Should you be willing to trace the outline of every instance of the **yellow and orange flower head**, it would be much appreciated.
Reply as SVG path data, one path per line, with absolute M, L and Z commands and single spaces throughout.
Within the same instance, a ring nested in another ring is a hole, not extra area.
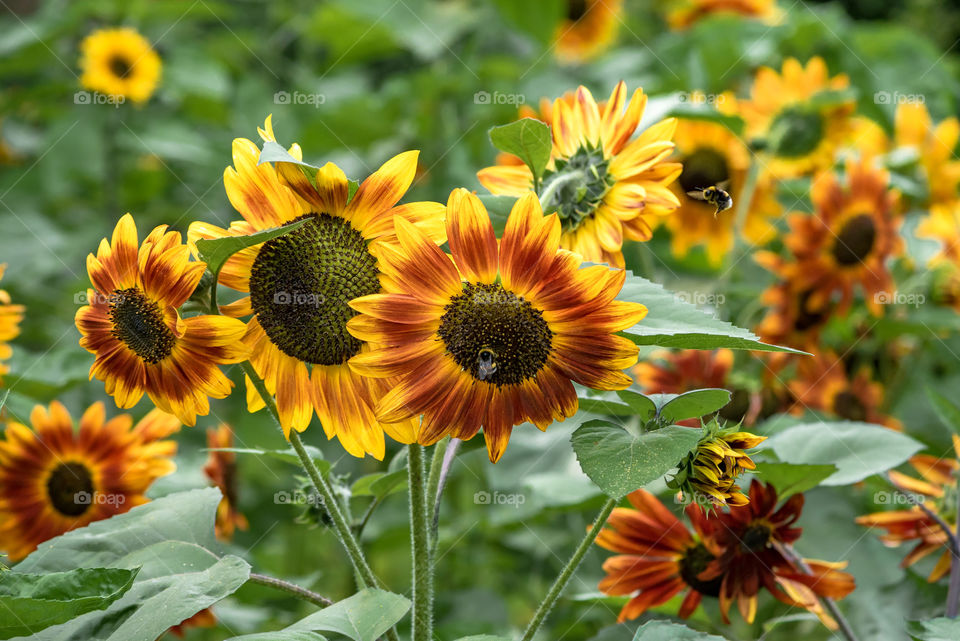
M 853 376 L 848 375 L 845 365 L 834 352 L 818 352 L 814 357 L 798 361 L 797 376 L 787 384 L 796 401 L 792 408 L 793 413 L 802 414 L 807 408 L 827 412 L 846 420 L 880 424 L 899 431 L 903 429 L 900 421 L 881 412 L 884 396 L 882 384 L 872 381 L 869 366 L 864 366 Z
M 744 505 L 749 501 L 735 482 L 744 471 L 757 469 L 747 452 L 767 439 L 745 431 L 740 431 L 739 427 L 721 428 L 717 421 L 713 420 L 707 426 L 707 430 L 695 449 L 687 455 L 679 465 L 676 474 L 668 480 L 667 486 L 678 491 L 683 500 L 697 502 L 706 501 L 714 507 Z
M 938 581 L 950 571 L 951 557 L 947 535 L 936 521 L 915 503 L 910 509 L 883 511 L 861 516 L 856 519 L 857 524 L 873 528 L 878 527 L 887 531 L 880 539 L 888 547 L 897 547 L 905 542 L 916 541 L 916 545 L 903 559 L 900 567 L 907 567 L 937 551 L 943 551 L 928 577 L 929 582 Z M 889 477 L 894 486 L 901 491 L 922 497 L 924 506 L 936 514 L 954 529 L 957 522 L 957 480 L 960 469 L 960 437 L 952 435 L 955 458 L 946 458 L 923 454 L 914 455 L 909 461 L 921 478 L 915 478 L 896 471 L 889 472 Z
M 749 18 L 760 19 L 773 25 L 779 18 L 782 12 L 777 8 L 775 0 L 680 0 L 680 6 L 670 12 L 667 16 L 668 24 L 674 29 L 686 29 L 698 21 L 708 16 L 716 14 L 724 14 L 737 15 Z
M 874 167 L 869 159 L 851 160 L 846 163 L 846 175 L 844 183 L 832 172 L 823 172 L 815 177 L 811 195 L 815 210 L 813 214 L 795 213 L 789 216 L 790 233 L 783 239 L 796 260 L 796 277 L 793 282 L 802 290 L 815 287 L 821 299 L 827 299 L 835 293 L 840 295 L 838 311 L 846 310 L 852 301 L 855 286 L 859 285 L 863 292 L 867 307 L 874 315 L 881 316 L 884 300 L 893 294 L 895 287 L 888 263 L 890 259 L 903 253 L 903 241 L 899 233 L 900 218 L 897 212 L 898 192 L 890 187 L 888 172 Z
M 715 539 L 724 552 L 704 575 L 722 578 L 718 597 L 724 622 L 729 623 L 729 610 L 734 601 L 745 621 L 753 623 L 757 610 L 759 589 L 765 588 L 777 599 L 791 606 L 804 608 L 817 615 L 828 628 L 836 630 L 836 623 L 825 611 L 818 597 L 843 598 L 855 588 L 854 579 L 850 574 L 840 571 L 847 564 L 803 559 L 810 572 L 804 572 L 785 551 L 785 546 L 789 546 L 800 537 L 803 530 L 795 525 L 803 509 L 803 494 L 794 494 L 777 509 L 778 497 L 773 487 L 754 480 L 751 484 L 748 503 L 715 515 L 722 525 L 715 529 Z
M 938 241 L 942 248 L 931 260 L 931 265 L 938 265 L 944 263 L 951 263 L 955 268 L 960 265 L 960 199 L 948 203 L 931 205 L 927 215 L 923 217 L 917 226 L 915 232 L 918 237 Z
M 641 488 L 627 496 L 633 508 L 615 508 L 596 540 L 597 545 L 618 554 L 604 561 L 603 568 L 607 575 L 599 584 L 599 589 L 606 594 L 616 596 L 632 596 L 619 613 L 618 622 L 637 618 L 649 609 L 665 603 L 682 592 L 687 591 L 677 616 L 686 619 L 695 611 L 704 596 L 719 597 L 721 582 L 719 577 L 703 578 L 704 574 L 722 552 L 715 541 L 716 520 L 708 518 L 698 505 L 692 504 L 685 509 L 694 531 L 690 532 L 657 498 Z
M 362 375 L 400 378 L 399 383 L 378 404 L 378 415 L 382 421 L 402 421 L 423 414 L 417 441 L 428 446 L 448 434 L 464 440 L 473 437 L 482 425 L 490 459 L 496 463 L 505 450 L 513 427 L 528 420 L 543 430 L 554 421 L 572 416 L 579 407 L 572 381 L 597 389 L 626 389 L 632 381 L 622 370 L 636 363 L 638 348 L 629 340 L 615 334 L 642 320 L 648 310 L 641 304 L 614 300 L 625 279 L 625 272 L 600 265 L 579 269 L 582 258 L 560 248 L 561 220 L 555 213 L 544 217 L 537 196 L 530 191 L 514 205 L 499 246 L 487 212 L 476 195 L 459 188 L 449 195 L 446 223 L 452 258 L 439 249 L 426 234 L 399 217 L 395 222 L 402 249 L 383 254 L 388 267 L 384 293 L 358 298 L 350 304 L 361 313 L 347 324 L 353 336 L 382 347 L 353 357 L 349 364 Z
M 622 247 L 624 238 L 645 241 L 652 235 L 650 218 L 668 214 L 680 205 L 669 185 L 680 175 L 681 164 L 666 161 L 674 146 L 671 140 L 677 119 L 668 119 L 652 126 L 631 141 L 646 104 L 646 96 L 638 88 L 628 102 L 626 85 L 621 81 L 601 109 L 585 87 L 579 87 L 574 101 L 556 98 L 552 111 L 553 147 L 541 190 L 550 195 L 545 207 L 558 212 L 562 229 L 560 246 L 580 254 L 586 261 L 607 263 L 619 267 L 624 266 Z M 533 177 L 528 167 L 510 162 L 482 169 L 477 175 L 480 182 L 494 194 L 520 197 L 533 188 Z
M 684 257 L 695 245 L 705 245 L 708 260 L 711 265 L 718 266 L 734 247 L 738 205 L 750 165 L 750 153 L 743 141 L 724 125 L 706 121 L 681 119 L 673 137 L 676 146 L 674 159 L 682 163 L 683 169 L 678 179 L 672 186 L 681 207 L 663 219 L 664 224 L 671 233 L 671 252 L 678 257 Z M 762 172 L 748 207 L 741 234 L 751 245 L 764 245 L 775 237 L 776 231 L 770 219 L 779 215 L 781 208 L 775 197 L 772 182 L 766 172 Z M 735 204 L 733 208 L 717 213 L 715 205 L 689 197 L 688 192 L 704 189 L 711 186 L 720 186 L 729 192 Z M 724 102 L 732 97 L 724 96 Z
M 622 20 L 623 0 L 565 0 L 566 14 L 555 31 L 553 51 L 559 60 L 565 62 L 584 62 L 596 57 L 605 51 L 614 43 Z
M 0 289 L 0 383 L 2 383 L 2 376 L 9 371 L 9 366 L 3 363 L 12 356 L 12 349 L 8 343 L 20 335 L 20 324 L 24 316 L 24 306 L 12 304 L 11 297 L 7 291 Z M 0 279 L 2 279 L 6 268 L 6 264 L 0 264 Z
M 217 451 L 234 447 L 233 432 L 228 425 L 222 424 L 216 428 L 207 429 L 207 446 L 211 450 L 203 469 L 205 474 L 221 492 L 223 496 L 217 510 L 215 526 L 215 532 L 218 539 L 226 541 L 231 540 L 236 529 L 248 530 L 248 522 L 245 516 L 239 512 L 237 504 L 238 496 L 238 482 L 236 456 L 235 452 Z
M 86 37 L 81 44 L 81 84 L 84 88 L 113 97 L 120 97 L 142 104 L 151 97 L 157 86 L 161 72 L 161 60 L 146 38 L 132 28 L 115 28 L 95 31 Z
M 0 448 L 0 548 L 14 561 L 22 559 L 41 543 L 66 532 L 126 511 L 147 501 L 144 494 L 155 480 L 176 470 L 172 458 L 176 451 L 176 442 L 166 439 L 181 427 L 176 417 L 155 409 L 135 425 L 130 415 L 122 414 L 106 421 L 103 403 L 95 403 L 85 411 L 75 431 L 73 419 L 61 403 L 54 401 L 49 408 L 37 405 L 30 415 L 31 428 L 14 421 L 8 422 Z
M 814 57 L 804 66 L 792 57 L 785 61 L 781 72 L 765 66 L 756 73 L 749 98 L 727 106 L 742 115 L 746 125 L 746 139 L 751 140 L 763 140 L 767 151 L 765 167 L 774 178 L 790 178 L 830 168 L 833 164 L 836 151 L 849 136 L 850 117 L 855 107 L 853 100 L 823 104 L 812 99 L 823 91 L 847 89 L 850 80 L 844 75 L 830 77 L 825 63 L 820 57 Z
M 444 242 L 443 204 L 423 202 L 396 205 L 413 181 L 419 152 L 409 151 L 392 158 L 362 183 L 348 203 L 349 183 L 343 172 L 331 162 L 308 175 L 295 163 L 259 163 L 258 145 L 245 138 L 233 140 L 233 166 L 225 169 L 224 178 L 228 198 L 243 218 L 226 229 L 198 221 L 190 225 L 189 240 L 250 234 L 300 220 L 309 221 L 291 233 L 241 251 L 228 260 L 220 274 L 221 284 L 250 295 L 222 308 L 224 313 L 237 317 L 250 316 L 243 341 L 252 349 L 251 363 L 271 394 L 275 395 L 283 431 L 305 431 L 315 411 L 329 439 L 336 437 L 349 453 L 362 458 L 366 452 L 381 460 L 385 453 L 385 433 L 402 444 L 414 441 L 416 421 L 383 422 L 374 415 L 375 402 L 389 391 L 393 382 L 361 375 L 346 363 L 351 357 L 374 348 L 364 339 L 355 338 L 346 329 L 347 321 L 357 313 L 348 306 L 352 299 L 382 291 L 384 259 L 399 250 L 394 220 L 401 220 L 416 227 L 434 242 Z M 247 401 L 250 412 L 265 407 L 252 382 L 247 379 Z M 275 141 L 270 117 L 259 132 L 264 140 Z M 302 158 L 301 148 L 295 144 L 289 150 L 298 159 Z
M 209 398 L 224 398 L 229 395 L 233 383 L 219 370 L 219 365 L 239 362 L 247 359 L 248 351 L 242 343 L 243 324 L 232 318 L 209 315 L 182 318 L 177 310 L 193 293 L 206 267 L 205 263 L 189 261 L 189 248 L 182 244 L 179 232 L 169 232 L 165 225 L 156 227 L 140 245 L 134 218 L 127 213 L 118 222 L 111 240 L 103 239 L 95 255 L 87 255 L 87 270 L 95 289 L 87 290 L 88 304 L 77 311 L 75 322 L 81 334 L 80 345 L 96 356 L 89 375 L 105 382 L 106 390 L 121 408 L 132 408 L 145 393 L 158 408 L 175 415 L 184 423 L 193 426 L 197 416 L 209 413 Z

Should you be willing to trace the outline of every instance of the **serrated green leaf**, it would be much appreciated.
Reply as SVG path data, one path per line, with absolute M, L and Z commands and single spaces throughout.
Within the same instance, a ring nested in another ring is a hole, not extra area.
M 727 641 L 724 637 L 694 630 L 681 624 L 658 620 L 649 621 L 639 628 L 634 636 L 632 641 Z
M 550 127 L 541 121 L 530 118 L 523 118 L 508 124 L 491 128 L 489 132 L 491 143 L 499 150 L 517 156 L 528 166 L 536 179 L 542 176 L 550 157 L 552 148 L 552 136 Z
M 954 433 L 960 434 L 960 408 L 947 398 L 933 389 L 927 388 L 927 395 L 936 414 L 943 424 Z
M 677 465 L 697 445 L 703 430 L 678 426 L 670 426 L 636 435 L 604 420 L 593 420 L 584 424 L 573 433 L 571 441 L 581 467 L 585 474 L 609 496 L 619 498 L 663 476 Z
M 643 421 L 647 421 L 651 419 L 656 415 L 658 408 L 655 402 L 649 397 L 643 394 L 629 390 L 622 390 L 615 393 L 619 398 L 624 401 L 635 414 Z
M 367 588 L 348 598 L 338 602 L 287 627 L 285 631 L 317 631 L 332 632 L 344 635 L 355 641 L 375 641 L 401 619 L 410 608 L 411 602 L 403 596 L 379 589 Z
M 304 219 L 292 223 L 246 236 L 231 236 L 214 239 L 201 239 L 196 242 L 197 249 L 201 259 L 207 264 L 207 269 L 216 276 L 230 256 L 243 249 L 260 244 L 289 233 L 304 225 L 310 219 Z
M 696 418 L 710 414 L 722 408 L 730 402 L 731 394 L 728 390 L 711 388 L 690 391 L 679 395 L 665 403 L 659 410 L 658 415 L 661 420 L 668 423 L 675 423 L 690 418 Z
M 960 636 L 960 619 L 952 619 L 944 617 L 940 617 L 924 621 L 907 621 L 906 630 L 911 637 L 917 641 L 956 641 Z
M 836 465 L 830 464 L 819 465 L 772 462 L 757 462 L 756 474 L 760 480 L 772 484 L 781 500 L 785 499 L 792 495 L 805 492 L 813 488 L 837 471 Z

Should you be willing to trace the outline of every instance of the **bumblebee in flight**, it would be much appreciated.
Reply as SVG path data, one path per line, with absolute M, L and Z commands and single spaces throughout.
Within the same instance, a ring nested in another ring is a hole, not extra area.
M 733 199 L 726 190 L 729 184 L 728 180 L 718 185 L 686 192 L 688 197 L 698 200 L 705 201 L 716 206 L 715 217 L 722 211 L 732 208 L 733 203 Z

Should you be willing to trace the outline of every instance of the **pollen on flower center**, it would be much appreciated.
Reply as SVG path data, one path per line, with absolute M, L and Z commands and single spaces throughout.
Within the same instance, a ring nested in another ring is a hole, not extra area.
M 770 149 L 775 155 L 790 158 L 802 157 L 812 152 L 820 143 L 823 138 L 825 125 L 823 117 L 818 111 L 793 106 L 783 110 L 775 117 L 769 128 L 768 141 Z
M 868 214 L 860 214 L 847 221 L 837 235 L 832 251 L 834 257 L 838 264 L 845 266 L 850 266 L 859 264 L 869 255 L 873 248 L 876 238 L 876 228 L 872 217 Z
M 704 571 L 715 557 L 702 543 L 698 543 L 686 550 L 679 562 L 681 576 L 686 584 L 692 587 L 702 594 L 715 597 L 719 596 L 722 581 L 722 577 L 704 581 L 697 577 Z
M 555 206 L 564 231 L 577 228 L 583 220 L 593 215 L 605 195 L 615 181 L 608 171 L 609 160 L 605 159 L 601 148 L 581 147 L 568 159 L 556 158 L 554 169 L 545 170 L 543 181 L 542 194 L 552 194 L 544 204 L 545 211 Z
M 51 505 L 60 513 L 66 516 L 74 517 L 82 515 L 90 507 L 94 487 L 91 474 L 85 466 L 79 463 L 60 463 L 52 472 L 48 478 L 46 486 Z M 81 499 L 84 495 L 88 500 Z
M 553 333 L 544 319 L 541 311 L 533 307 L 530 302 L 503 288 L 500 283 L 488 284 L 466 283 L 462 293 L 450 300 L 441 319 L 438 334 L 457 364 L 475 378 L 498 386 L 516 384 L 534 376 L 544 367 L 551 352 Z
M 132 70 L 132 66 L 128 61 L 128 60 L 121 56 L 113 56 L 108 63 L 111 72 L 119 78 L 126 78 Z
M 261 248 L 251 270 L 250 289 L 252 306 L 261 326 L 271 342 L 287 355 L 308 363 L 323 365 L 335 365 L 345 362 L 359 351 L 362 343 L 347 332 L 345 323 L 358 313 L 349 307 L 349 302 L 355 298 L 381 291 L 375 257 L 369 251 L 361 234 L 346 219 L 322 213 L 311 213 L 299 218 L 312 218 L 309 222 L 293 232 L 269 241 Z
M 729 170 L 725 156 L 717 150 L 709 147 L 701 147 L 685 157 L 682 162 L 683 168 L 678 180 L 684 192 L 693 191 L 726 182 L 729 178 Z
M 157 302 L 151 300 L 137 287 L 120 290 L 115 290 L 111 295 L 109 301 L 109 318 L 113 326 L 112 334 L 146 362 L 152 364 L 158 363 L 170 355 L 176 342 L 176 337 L 165 322 L 162 310 Z

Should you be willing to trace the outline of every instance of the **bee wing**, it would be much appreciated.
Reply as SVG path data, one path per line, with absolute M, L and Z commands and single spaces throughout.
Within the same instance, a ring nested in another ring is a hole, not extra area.
M 707 200 L 703 190 L 695 190 L 691 191 L 686 191 L 687 196 L 696 200 L 700 200 L 702 201 Z
M 729 190 L 731 182 L 729 178 L 717 184 L 716 187 L 720 189 L 725 191 Z

